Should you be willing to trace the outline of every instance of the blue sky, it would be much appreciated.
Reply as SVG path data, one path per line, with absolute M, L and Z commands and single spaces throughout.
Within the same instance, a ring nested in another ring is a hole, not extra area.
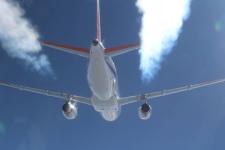
M 111 123 L 105 121 L 90 106 L 79 105 L 79 117 L 73 121 L 66 121 L 61 114 L 62 101 L 52 98 L 17 91 L 0 87 L 0 149 L 9 150 L 43 150 L 52 149 L 57 150 L 64 149 L 68 150 L 79 149 L 91 150 L 96 149 L 127 149 L 132 150 L 141 149 L 167 149 L 188 150 L 192 149 L 217 150 L 224 149 L 225 127 L 225 86 L 221 85 L 152 100 L 153 114 L 151 119 L 147 121 L 140 120 L 137 115 L 137 109 L 141 104 L 133 104 L 123 108 L 121 115 L 117 121 Z M 161 69 L 153 80 L 147 84 L 142 81 L 139 69 L 139 56 L 137 51 L 114 58 L 118 73 L 120 95 L 125 96 L 175 87 L 182 85 L 221 78 L 225 76 L 224 62 L 225 50 L 224 40 L 225 36 L 225 2 L 221 0 L 199 0 L 192 2 L 190 18 L 185 23 L 182 32 L 172 53 L 163 60 Z M 95 0 L 72 0 L 66 1 L 58 0 L 32 1 L 20 1 L 28 17 L 35 26 L 41 35 L 41 39 L 57 42 L 61 42 L 83 47 L 89 47 L 91 41 L 95 36 Z M 0 47 L 0 79 L 26 85 L 71 93 L 83 96 L 91 96 L 86 79 L 87 73 L 87 61 L 83 58 L 44 47 L 44 51 L 48 56 L 55 74 L 55 78 L 48 76 L 41 76 L 36 72 L 26 68 L 21 61 L 11 58 Z M 135 0 L 117 0 L 109 1 L 101 0 L 102 32 L 105 46 L 108 47 L 140 41 L 138 35 L 141 17 L 135 6 Z

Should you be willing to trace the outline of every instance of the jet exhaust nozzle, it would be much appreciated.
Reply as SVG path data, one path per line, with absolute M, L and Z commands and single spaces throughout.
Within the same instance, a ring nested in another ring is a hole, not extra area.
M 94 39 L 92 42 L 94 46 L 97 46 L 99 42 L 97 39 Z

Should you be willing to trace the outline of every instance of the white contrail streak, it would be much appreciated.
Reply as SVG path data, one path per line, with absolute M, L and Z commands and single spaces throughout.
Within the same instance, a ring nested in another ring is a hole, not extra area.
M 160 64 L 164 56 L 170 52 L 179 36 L 181 29 L 183 25 L 183 21 L 187 19 L 189 15 L 190 9 L 191 0 L 137 0 L 136 6 L 137 6 L 139 10 L 142 14 L 142 25 L 141 30 L 139 35 L 141 39 L 141 50 L 139 51 L 141 58 L 140 65 L 140 69 L 142 72 L 142 78 L 144 79 L 151 80 L 160 68 Z
M 39 40 L 39 36 L 37 32 L 32 26 L 30 22 L 24 17 L 24 10 L 20 7 L 18 3 L 13 0 L 0 0 L 0 41 L 2 46 L 11 57 L 21 59 L 25 61 L 27 65 L 31 67 L 35 70 L 42 74 L 48 73 L 52 73 L 51 69 L 50 64 L 46 55 L 42 54 L 40 54 L 41 48 L 41 46 Z

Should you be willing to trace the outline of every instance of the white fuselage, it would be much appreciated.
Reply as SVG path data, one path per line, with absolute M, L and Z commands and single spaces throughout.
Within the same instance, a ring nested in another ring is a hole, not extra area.
M 92 103 L 96 111 L 100 112 L 103 118 L 108 121 L 113 121 L 117 119 L 119 115 L 120 109 L 120 107 L 117 100 L 118 99 L 117 86 L 116 69 L 111 57 L 106 56 L 104 50 L 104 46 L 100 43 L 96 44 L 98 45 L 92 45 L 90 49 L 90 55 L 89 60 L 88 71 L 87 75 L 89 86 L 93 94 L 92 99 Z

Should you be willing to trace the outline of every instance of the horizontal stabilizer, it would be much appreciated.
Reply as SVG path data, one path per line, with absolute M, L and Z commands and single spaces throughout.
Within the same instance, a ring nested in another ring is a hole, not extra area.
M 88 58 L 89 56 L 89 51 L 91 51 L 87 48 L 83 48 L 71 46 L 61 44 L 57 44 L 52 42 L 43 41 L 40 43 L 44 46 L 52 48 L 66 52 L 78 55 L 84 57 Z
M 115 56 L 123 54 L 131 51 L 136 50 L 140 48 L 140 45 L 138 44 L 127 44 L 129 45 L 125 45 L 111 48 L 106 48 L 105 51 L 106 55 L 109 56 Z

